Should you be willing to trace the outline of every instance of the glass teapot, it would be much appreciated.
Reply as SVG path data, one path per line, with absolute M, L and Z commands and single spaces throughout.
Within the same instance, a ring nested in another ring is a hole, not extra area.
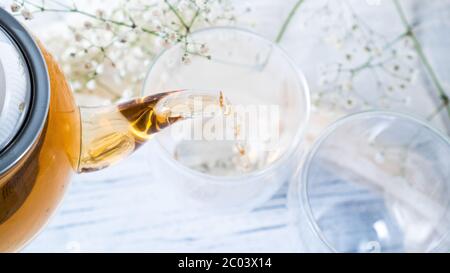
M 26 30 L 15 18 L 0 8 L 0 252 L 17 251 L 41 229 L 53 212 L 61 199 L 69 182 L 70 175 L 75 172 L 89 172 L 104 168 L 130 154 L 153 134 L 177 121 L 195 115 L 194 100 L 201 96 L 203 103 L 222 104 L 224 100 L 220 92 L 213 95 L 183 90 L 156 94 L 127 102 L 114 106 L 80 109 L 76 105 L 69 86 L 60 68 L 52 57 Z M 184 107 L 182 111 L 174 111 L 178 104 Z

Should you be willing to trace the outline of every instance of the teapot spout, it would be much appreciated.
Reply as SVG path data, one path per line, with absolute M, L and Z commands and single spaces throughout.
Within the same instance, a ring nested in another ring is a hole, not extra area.
M 80 173 L 101 170 L 127 157 L 159 131 L 179 121 L 203 114 L 205 106 L 214 105 L 224 107 L 224 99 L 221 92 L 202 92 L 187 90 L 180 90 L 161 93 L 136 99 L 113 106 L 99 107 L 86 107 L 80 108 L 81 118 L 81 148 L 77 171 Z

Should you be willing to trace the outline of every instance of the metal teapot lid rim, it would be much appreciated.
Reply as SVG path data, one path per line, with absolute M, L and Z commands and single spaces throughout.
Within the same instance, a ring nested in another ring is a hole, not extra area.
M 17 132 L 13 140 L 6 146 L 0 150 L 0 177 L 10 169 L 29 151 L 40 135 L 47 119 L 50 97 L 50 87 L 46 64 L 41 52 L 32 37 L 22 25 L 11 15 L 0 7 L 0 27 L 13 41 L 23 57 L 27 66 L 30 75 L 30 84 L 31 88 L 30 101 L 24 122 Z

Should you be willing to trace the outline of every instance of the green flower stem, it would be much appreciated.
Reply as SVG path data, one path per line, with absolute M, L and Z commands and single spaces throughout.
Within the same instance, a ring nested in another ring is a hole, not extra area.
M 304 0 L 300 0 L 298 1 L 297 1 L 291 10 L 284 22 L 275 40 L 276 43 L 282 42 L 281 41 L 289 25 L 299 8 L 304 2 Z
M 186 33 L 189 33 L 190 31 L 190 27 L 184 20 L 175 7 L 167 0 L 165 0 L 165 2 L 166 4 L 176 17 L 177 17 L 179 21 L 183 26 L 186 30 Z
M 140 27 L 131 22 L 131 24 L 123 22 L 105 18 L 80 10 L 76 7 L 65 9 L 46 8 L 43 6 L 38 5 L 30 1 L 23 1 L 23 3 L 25 3 L 36 8 L 40 11 L 43 12 L 66 13 L 76 13 L 87 17 L 107 23 L 110 23 L 119 26 L 126 27 L 132 29 L 138 28 L 142 31 L 151 35 L 157 36 L 161 36 L 158 32 L 148 29 L 144 27 Z
M 413 43 L 415 50 L 424 66 L 432 81 L 439 94 L 441 101 L 442 99 L 442 105 L 446 108 L 449 118 L 450 116 L 450 100 L 438 78 L 434 70 L 424 52 L 422 46 L 417 38 L 416 34 L 415 34 L 411 25 L 409 24 L 402 7 L 398 0 L 394 0 L 394 3 L 401 20 L 407 31 L 407 36 L 409 36 Z
M 196 20 L 200 14 L 200 10 L 198 9 L 197 9 L 193 17 L 192 17 L 188 27 L 191 28 L 192 28 L 192 27 L 194 24 Z

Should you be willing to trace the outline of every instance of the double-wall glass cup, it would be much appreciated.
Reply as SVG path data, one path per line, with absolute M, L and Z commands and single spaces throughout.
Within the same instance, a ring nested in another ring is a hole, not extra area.
M 152 168 L 155 179 L 172 186 L 179 199 L 197 209 L 218 212 L 250 209 L 268 199 L 289 179 L 297 165 L 297 159 L 301 153 L 301 145 L 310 110 L 309 90 L 303 76 L 290 59 L 278 46 L 254 33 L 236 28 L 218 27 L 201 30 L 192 35 L 191 45 L 197 45 L 204 54 L 195 55 L 186 53 L 186 44 L 179 44 L 164 51 L 151 67 L 144 84 L 143 95 L 155 94 L 161 90 L 176 90 L 182 88 L 198 90 L 220 91 L 231 110 L 226 110 L 223 119 L 232 116 L 232 125 L 226 124 L 221 128 L 208 126 L 209 119 L 194 119 L 183 122 L 165 131 L 147 146 L 149 166 Z
M 384 112 L 365 112 L 346 117 L 331 125 L 315 144 L 305 161 L 296 178 L 292 181 L 289 194 L 289 207 L 291 211 L 293 223 L 293 231 L 297 240 L 298 251 L 313 252 L 433 252 L 448 251 L 450 247 L 450 144 L 447 138 L 422 121 L 403 114 Z

